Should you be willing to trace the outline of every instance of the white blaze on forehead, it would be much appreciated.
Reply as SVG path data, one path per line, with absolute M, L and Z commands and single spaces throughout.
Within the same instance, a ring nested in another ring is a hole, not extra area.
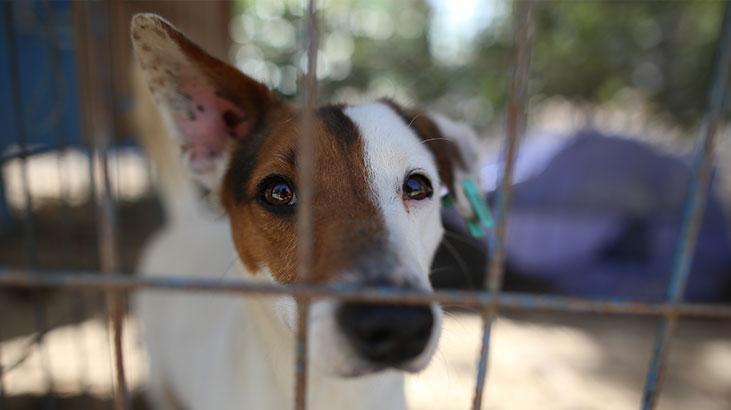
M 435 161 L 431 153 L 416 134 L 395 111 L 385 104 L 379 102 L 344 108 L 344 113 L 349 116 L 358 128 L 364 143 L 364 157 L 376 203 L 382 212 L 391 243 L 397 251 L 403 269 L 417 271 L 423 284 L 427 277 L 427 273 L 434 253 L 442 234 L 442 228 L 439 216 L 439 200 L 437 191 L 432 199 L 412 203 L 413 209 L 407 210 L 402 197 L 402 185 L 409 172 L 417 171 L 430 179 L 436 191 L 440 185 L 438 173 Z

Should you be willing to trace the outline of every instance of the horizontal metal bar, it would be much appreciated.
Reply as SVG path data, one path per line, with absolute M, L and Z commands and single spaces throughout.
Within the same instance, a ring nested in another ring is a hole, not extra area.
M 491 306 L 512 310 L 530 310 L 648 316 L 676 316 L 731 319 L 731 305 L 713 304 L 700 304 L 587 299 L 568 297 L 505 292 L 495 293 L 484 291 L 442 290 L 431 292 L 394 288 L 367 288 L 351 285 L 317 285 L 296 283 L 286 286 L 255 281 L 232 279 L 227 280 L 177 276 L 155 277 L 137 277 L 89 272 L 54 271 L 34 272 L 0 268 L 0 287 L 51 288 L 64 288 L 129 291 L 144 289 L 251 294 L 267 296 L 286 295 L 303 298 L 333 298 L 352 301 L 395 304 L 419 304 L 438 303 L 452 307 L 480 307 Z
M 26 159 L 30 157 L 47 153 L 55 151 L 59 149 L 59 147 L 54 145 L 38 145 L 38 146 L 14 149 L 10 150 L 0 153 L 0 165 L 13 160 L 20 159 Z

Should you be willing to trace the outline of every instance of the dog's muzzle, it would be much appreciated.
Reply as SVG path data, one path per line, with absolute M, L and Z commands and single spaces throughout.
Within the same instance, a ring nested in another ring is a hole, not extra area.
M 386 367 L 397 367 L 419 356 L 427 346 L 431 337 L 434 324 L 434 316 L 431 308 L 427 306 L 394 305 L 355 303 L 344 303 L 338 309 L 336 313 L 337 322 L 346 338 L 358 355 L 375 365 Z

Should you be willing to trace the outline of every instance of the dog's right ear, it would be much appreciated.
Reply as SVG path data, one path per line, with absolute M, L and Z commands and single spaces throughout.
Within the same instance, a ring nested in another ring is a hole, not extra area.
M 172 135 L 176 137 L 180 146 L 184 162 L 194 178 L 210 190 L 215 189 L 224 173 L 231 139 L 244 141 L 256 131 L 274 100 L 268 88 L 243 74 L 235 68 L 209 55 L 161 17 L 153 14 L 137 14 L 132 19 L 131 34 L 135 52 L 151 91 Z

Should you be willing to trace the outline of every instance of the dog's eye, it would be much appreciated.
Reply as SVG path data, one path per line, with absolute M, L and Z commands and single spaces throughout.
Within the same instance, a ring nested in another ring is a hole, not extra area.
M 407 177 L 403 185 L 403 200 L 422 200 L 433 197 L 433 188 L 428 178 L 420 174 L 412 174 Z
M 260 200 L 267 206 L 278 210 L 282 210 L 282 208 L 289 208 L 296 204 L 297 198 L 294 188 L 291 183 L 282 177 L 278 176 L 271 176 L 264 180 L 260 186 Z

